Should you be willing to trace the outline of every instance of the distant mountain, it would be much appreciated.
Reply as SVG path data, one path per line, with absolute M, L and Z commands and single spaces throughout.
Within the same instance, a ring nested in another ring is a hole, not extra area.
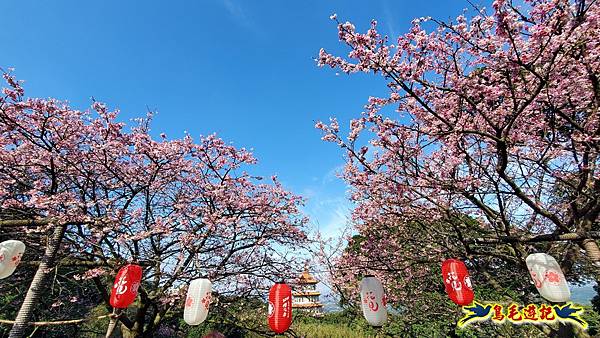
M 323 305 L 323 309 L 325 313 L 332 312 L 340 311 L 341 307 L 337 304 L 339 304 L 339 298 L 330 290 L 323 287 L 318 287 L 323 283 L 319 283 L 317 287 L 318 290 L 319 288 L 322 293 L 320 299 L 320 301 Z
M 325 313 L 333 312 L 337 312 L 342 310 L 342 309 L 338 304 L 338 303 L 334 301 L 330 301 L 328 302 L 323 302 L 323 309 Z

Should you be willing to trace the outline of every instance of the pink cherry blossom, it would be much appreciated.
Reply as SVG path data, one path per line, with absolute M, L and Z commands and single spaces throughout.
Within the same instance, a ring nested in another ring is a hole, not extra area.
M 351 188 L 350 196 L 354 206 L 352 221 L 356 235 L 337 259 L 333 275 L 334 284 L 351 296 L 360 275 L 370 270 L 387 285 L 391 302 L 400 301 L 406 306 L 439 283 L 438 270 L 443 259 L 456 256 L 482 260 L 497 260 L 513 265 L 528 254 L 522 248 L 505 241 L 510 236 L 518 242 L 539 234 L 587 233 L 598 218 L 600 191 L 599 170 L 600 110 L 600 4 L 591 1 L 584 6 L 564 0 L 527 1 L 520 7 L 511 1 L 495 0 L 490 13 L 480 9 L 458 17 L 451 23 L 429 18 L 415 19 L 409 31 L 389 42 L 387 37 L 380 34 L 375 19 L 364 33 L 352 24 L 338 22 L 339 40 L 349 48 L 346 56 L 339 56 L 320 49 L 317 64 L 350 74 L 360 72 L 380 75 L 388 90 L 385 96 L 368 98 L 363 114 L 351 120 L 347 138 L 340 132 L 337 120 L 333 117 L 329 124 L 319 121 L 314 126 L 323 132 L 322 139 L 340 146 L 346 161 L 343 177 Z M 579 256 L 579 248 L 584 249 L 590 262 L 600 262 L 595 240 L 567 247 L 555 242 L 553 249 L 570 251 L 563 254 L 565 266 L 572 266 Z M 478 237 L 494 241 L 499 248 L 475 244 Z
M 170 139 L 164 133 L 156 140 L 149 133 L 152 114 L 136 120 L 132 126 L 119 121 L 119 113 L 101 102 L 94 102 L 89 110 L 79 111 L 58 100 L 27 98 L 21 83 L 9 73 L 3 73 L 7 85 L 0 97 L 0 210 L 29 215 L 33 224 L 25 229 L 30 233 L 59 233 L 59 242 L 50 250 L 53 257 L 85 262 L 90 269 L 82 275 L 73 276 L 74 280 L 93 279 L 99 284 L 99 293 L 113 285 L 101 285 L 103 275 L 111 275 L 127 262 L 135 262 L 144 267 L 143 295 L 152 294 L 149 300 L 156 308 L 153 319 L 141 314 L 131 317 L 140 321 L 136 327 L 144 327 L 144 320 L 156 320 L 159 311 L 167 311 L 181 301 L 181 296 L 172 290 L 203 274 L 208 274 L 216 287 L 222 287 L 224 295 L 248 292 L 258 293 L 267 287 L 265 276 L 287 278 L 294 263 L 293 248 L 305 240 L 304 226 L 308 220 L 299 212 L 304 200 L 285 189 L 274 176 L 270 183 L 250 173 L 257 161 L 249 150 L 235 147 L 213 134 L 193 138 L 187 134 L 179 139 Z M 45 276 L 54 266 L 45 266 L 38 271 L 34 281 L 43 294 Z M 241 275 L 247 279 L 247 283 L 236 283 Z

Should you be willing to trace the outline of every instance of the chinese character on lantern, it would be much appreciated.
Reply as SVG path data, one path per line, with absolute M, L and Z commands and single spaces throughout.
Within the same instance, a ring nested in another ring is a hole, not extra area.
M 442 274 L 444 278 L 445 290 L 451 300 L 459 306 L 463 306 L 471 304 L 474 298 L 474 293 L 472 289 L 471 281 L 466 266 L 462 261 L 454 259 L 448 259 L 442 263 Z
M 365 318 L 370 325 L 378 327 L 384 325 L 387 321 L 387 308 L 383 305 L 385 301 L 385 296 L 383 286 L 377 278 L 371 275 L 367 275 L 362 279 L 360 288 L 361 306 Z

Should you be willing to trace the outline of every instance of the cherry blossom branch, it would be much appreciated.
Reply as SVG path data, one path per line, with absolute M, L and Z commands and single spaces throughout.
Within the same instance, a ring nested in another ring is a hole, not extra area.
M 600 232 L 596 231 L 592 231 L 585 234 L 572 233 L 554 234 L 545 234 L 529 236 L 500 236 L 496 238 L 476 238 L 466 239 L 466 242 L 473 244 L 497 244 L 520 243 L 552 242 L 563 241 L 579 241 L 587 239 L 600 239 Z
M 86 318 L 69 320 L 53 321 L 40 321 L 26 323 L 29 325 L 36 326 L 45 326 L 64 325 L 68 325 L 79 324 L 88 321 L 101 319 L 108 318 L 116 318 L 115 314 L 110 314 L 106 315 L 102 315 L 102 316 Z M 0 323 L 5 324 L 14 324 L 15 322 L 14 320 L 10 320 L 0 319 Z
M 48 218 L 43 218 L 41 219 L 4 219 L 0 220 L 0 227 L 37 227 L 47 225 L 54 221 Z

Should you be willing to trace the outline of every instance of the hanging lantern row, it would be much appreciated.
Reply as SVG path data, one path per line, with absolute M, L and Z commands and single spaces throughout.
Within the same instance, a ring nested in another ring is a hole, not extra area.
M 283 333 L 289 329 L 292 321 L 292 295 L 291 288 L 283 282 L 277 282 L 270 290 L 269 294 L 268 323 L 272 331 L 278 334 Z M 190 325 L 198 325 L 204 322 L 208 315 L 209 307 L 211 302 L 212 284 L 207 278 L 200 278 L 191 281 L 188 289 L 184 306 L 184 321 Z M 114 283 L 111 294 L 110 301 L 111 306 L 122 309 L 127 307 L 133 303 L 137 295 L 141 280 L 142 270 L 140 266 L 133 264 L 128 264 L 119 270 Z
M 533 253 L 526 258 L 526 263 L 533 281 L 540 295 L 551 302 L 565 302 L 570 300 L 570 291 L 565 277 L 557 261 L 551 256 L 544 253 Z M 447 259 L 442 264 L 442 276 L 446 292 L 451 300 L 459 306 L 465 306 L 471 304 L 474 299 L 474 292 L 468 270 L 464 262 L 456 259 Z M 382 284 L 377 278 L 371 275 L 367 275 L 362 280 L 360 288 L 361 306 L 365 319 L 370 325 L 378 327 L 383 325 L 387 320 L 386 298 Z
M 0 243 L 0 279 L 6 278 L 13 274 L 20 262 L 23 254 L 25 250 L 25 245 L 23 242 L 16 240 L 8 240 Z
M 553 302 L 567 302 L 570 298 L 570 291 L 565 277 L 557 261 L 550 255 L 543 253 L 533 253 L 526 258 L 526 264 L 536 288 L 542 297 Z M 451 300 L 459 306 L 465 306 L 471 304 L 474 299 L 474 294 L 472 284 L 466 265 L 462 261 L 455 259 L 447 259 L 442 264 L 442 276 L 446 292 Z M 384 325 L 387 320 L 386 297 L 382 283 L 374 275 L 367 275 L 362 279 L 360 287 L 361 309 L 366 320 L 370 325 L 378 327 Z M 278 282 L 270 289 L 268 303 L 268 324 L 273 332 L 280 334 L 288 330 L 292 321 L 292 295 L 291 288 L 283 282 Z M 190 325 L 200 325 L 207 317 L 211 300 L 212 284 L 208 279 L 200 278 L 191 281 L 186 297 L 184 311 L 184 321 Z M 118 309 L 123 309 L 132 304 L 137 296 L 142 276 L 142 270 L 139 265 L 129 264 L 120 269 L 115 279 L 110 298 L 111 306 Z M 0 243 L 0 279 L 6 278 L 12 275 L 18 265 L 25 250 L 25 243 L 15 240 L 8 240 Z
M 565 302 L 570 300 L 570 291 L 565 277 L 558 262 L 550 255 L 543 253 L 534 253 L 526 257 L 526 264 L 534 284 L 536 288 L 542 297 L 552 302 Z M 459 306 L 469 305 L 474 300 L 474 294 L 467 268 L 463 262 L 455 259 L 448 259 L 442 263 L 442 275 L 444 282 L 446 291 L 450 299 Z

